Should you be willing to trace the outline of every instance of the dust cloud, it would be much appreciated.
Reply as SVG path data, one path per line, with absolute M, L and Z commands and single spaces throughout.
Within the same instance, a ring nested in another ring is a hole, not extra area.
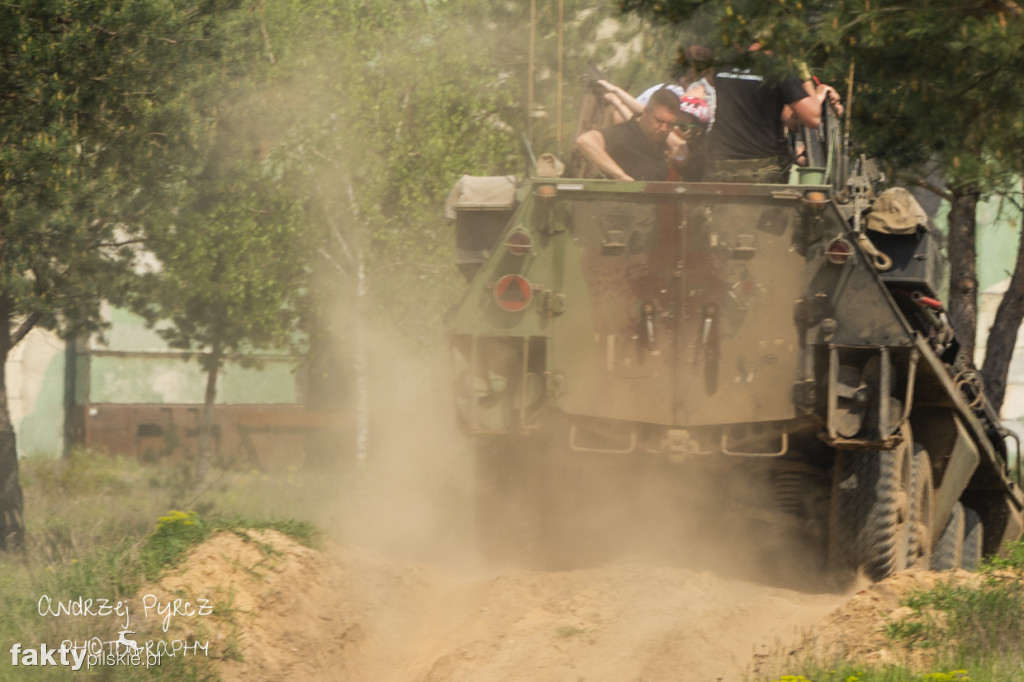
M 520 561 L 488 561 L 477 544 L 474 526 L 474 463 L 472 442 L 457 430 L 448 357 L 441 340 L 415 355 L 401 349 L 386 335 L 369 332 L 370 436 L 367 460 L 360 464 L 346 456 L 338 468 L 309 472 L 309 491 L 292 511 L 313 519 L 329 536 L 321 552 L 307 550 L 279 536 L 269 539 L 281 552 L 268 568 L 266 557 L 253 555 L 254 570 L 245 570 L 247 547 L 207 546 L 171 578 L 170 591 L 192 578 L 210 590 L 230 590 L 240 611 L 233 629 L 243 660 L 225 662 L 219 671 L 227 680 L 342 679 L 370 682 L 544 680 L 754 680 L 768 658 L 786 653 L 805 631 L 847 599 L 805 583 L 807 559 L 798 553 L 762 553 L 746 536 L 738 543 L 711 542 L 718 527 L 688 521 L 683 512 L 707 484 L 660 458 L 641 458 L 626 465 L 616 458 L 590 459 L 583 468 L 548 470 L 547 498 L 562 501 L 568 530 L 557 537 L 557 570 Z
M 442 340 L 414 357 L 386 334 L 369 331 L 368 335 L 369 359 L 369 436 L 365 460 L 357 462 L 355 454 L 346 455 L 333 513 L 338 536 L 384 552 L 397 558 L 462 565 L 471 560 L 471 491 L 472 463 L 468 442 L 457 429 L 448 359 Z

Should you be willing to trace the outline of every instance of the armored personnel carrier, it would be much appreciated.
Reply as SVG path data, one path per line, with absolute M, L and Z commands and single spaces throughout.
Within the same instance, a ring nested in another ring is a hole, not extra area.
M 458 264 L 468 279 L 465 295 L 447 319 L 457 376 L 456 397 L 461 427 L 476 440 L 479 537 L 488 551 L 545 561 L 544 549 L 570 546 L 579 530 L 567 529 L 561 519 L 575 482 L 586 480 L 592 468 L 643 462 L 677 481 L 705 533 L 728 533 L 737 521 L 797 535 L 839 574 L 863 573 L 876 580 L 911 567 L 972 568 L 1024 532 L 1020 465 L 1010 466 L 1019 446 L 991 408 L 971 361 L 963 357 L 941 301 L 946 269 L 936 233 L 910 194 L 898 187 L 879 192 L 881 177 L 870 160 L 846 161 L 837 122 L 830 116 L 828 128 L 805 132 L 811 163 L 796 170 L 787 185 L 618 181 L 533 174 L 528 179 L 463 177 L 450 198 Z

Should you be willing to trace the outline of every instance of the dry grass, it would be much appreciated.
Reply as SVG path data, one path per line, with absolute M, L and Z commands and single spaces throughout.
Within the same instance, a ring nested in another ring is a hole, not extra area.
M 121 600 L 133 611 L 142 610 L 133 600 L 137 588 L 180 560 L 188 549 L 220 529 L 273 527 L 307 542 L 313 538 L 312 525 L 302 521 L 270 519 L 269 500 L 282 498 L 281 486 L 295 488 L 294 481 L 228 472 L 215 472 L 210 483 L 199 488 L 187 484 L 178 465 L 166 462 L 149 465 L 81 450 L 66 460 L 32 459 L 22 461 L 27 529 L 26 547 L 22 553 L 0 556 L 0 662 L 0 680 L 23 679 L 28 669 L 11 665 L 13 643 L 36 648 L 43 642 L 54 648 L 66 639 L 81 643 L 94 638 L 106 642 L 117 640 L 125 618 L 116 613 L 100 614 L 98 600 L 105 599 L 112 607 Z M 210 662 L 202 656 L 166 658 L 147 669 L 143 664 L 100 668 L 98 674 L 107 680 L 162 679 L 188 680 L 215 679 Z M 94 615 L 39 615 L 41 605 L 78 601 L 92 598 Z M 61 666 L 33 668 L 32 679 L 64 679 L 68 671 Z

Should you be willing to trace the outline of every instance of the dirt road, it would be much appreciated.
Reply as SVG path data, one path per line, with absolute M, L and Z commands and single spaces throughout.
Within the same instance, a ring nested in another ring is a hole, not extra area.
M 651 562 L 626 561 L 584 570 L 557 572 L 449 568 L 391 560 L 371 550 L 333 545 L 318 553 L 269 530 L 255 544 L 224 533 L 199 549 L 178 572 L 163 581 L 160 589 L 204 595 L 231 608 L 218 609 L 230 615 L 178 623 L 211 640 L 211 650 L 235 650 L 243 660 L 223 662 L 220 670 L 227 680 L 333 679 L 374 682 L 629 680 L 738 681 L 755 672 L 762 657 L 780 653 L 849 598 L 841 595 L 803 592 Z
M 232 534 L 220 534 L 196 550 L 181 567 L 152 590 L 208 598 L 218 607 L 212 616 L 176 619 L 179 633 L 208 640 L 220 673 L 228 680 L 343 680 L 355 682 L 633 682 L 730 682 L 762 679 L 758 672 L 796 673 L 773 667 L 813 631 L 862 654 L 881 648 L 876 638 L 886 614 L 898 608 L 899 595 L 927 579 L 908 573 L 859 593 L 835 594 L 795 573 L 801 566 L 801 553 L 782 553 L 787 563 L 761 567 L 757 558 L 726 552 L 714 566 L 687 560 L 693 544 L 668 552 L 663 537 L 636 543 L 638 529 L 662 525 L 665 518 L 655 505 L 652 520 L 619 528 L 625 550 L 613 559 L 578 570 L 547 572 L 482 564 L 471 539 L 470 471 L 450 414 L 423 414 L 423 404 L 440 405 L 401 392 L 411 386 L 434 387 L 438 383 L 396 372 L 389 404 L 401 428 L 383 429 L 377 459 L 358 485 L 341 486 L 351 478 L 315 478 L 294 493 L 310 507 L 303 512 L 331 535 L 320 550 L 305 548 L 270 530 L 245 541 Z M 322 508 L 312 509 L 314 500 L 328 500 Z

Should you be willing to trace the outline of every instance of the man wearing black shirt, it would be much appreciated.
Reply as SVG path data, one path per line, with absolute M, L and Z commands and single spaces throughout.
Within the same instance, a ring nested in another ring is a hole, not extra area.
M 680 118 L 680 104 L 678 96 L 666 89 L 655 91 L 642 113 L 629 121 L 600 130 L 591 130 L 579 136 L 576 142 L 581 153 L 604 173 L 613 179 L 629 181 L 635 180 L 656 181 L 665 180 L 668 174 L 668 137 Z
M 792 162 L 785 136 L 784 111 L 794 122 L 816 129 L 821 121 L 822 105 L 826 99 L 838 104 L 838 96 L 830 86 L 802 82 L 796 75 L 788 75 L 773 79 L 749 70 L 725 69 L 715 74 L 717 97 L 716 121 L 708 140 L 710 168 L 704 179 L 712 181 L 786 183 Z

